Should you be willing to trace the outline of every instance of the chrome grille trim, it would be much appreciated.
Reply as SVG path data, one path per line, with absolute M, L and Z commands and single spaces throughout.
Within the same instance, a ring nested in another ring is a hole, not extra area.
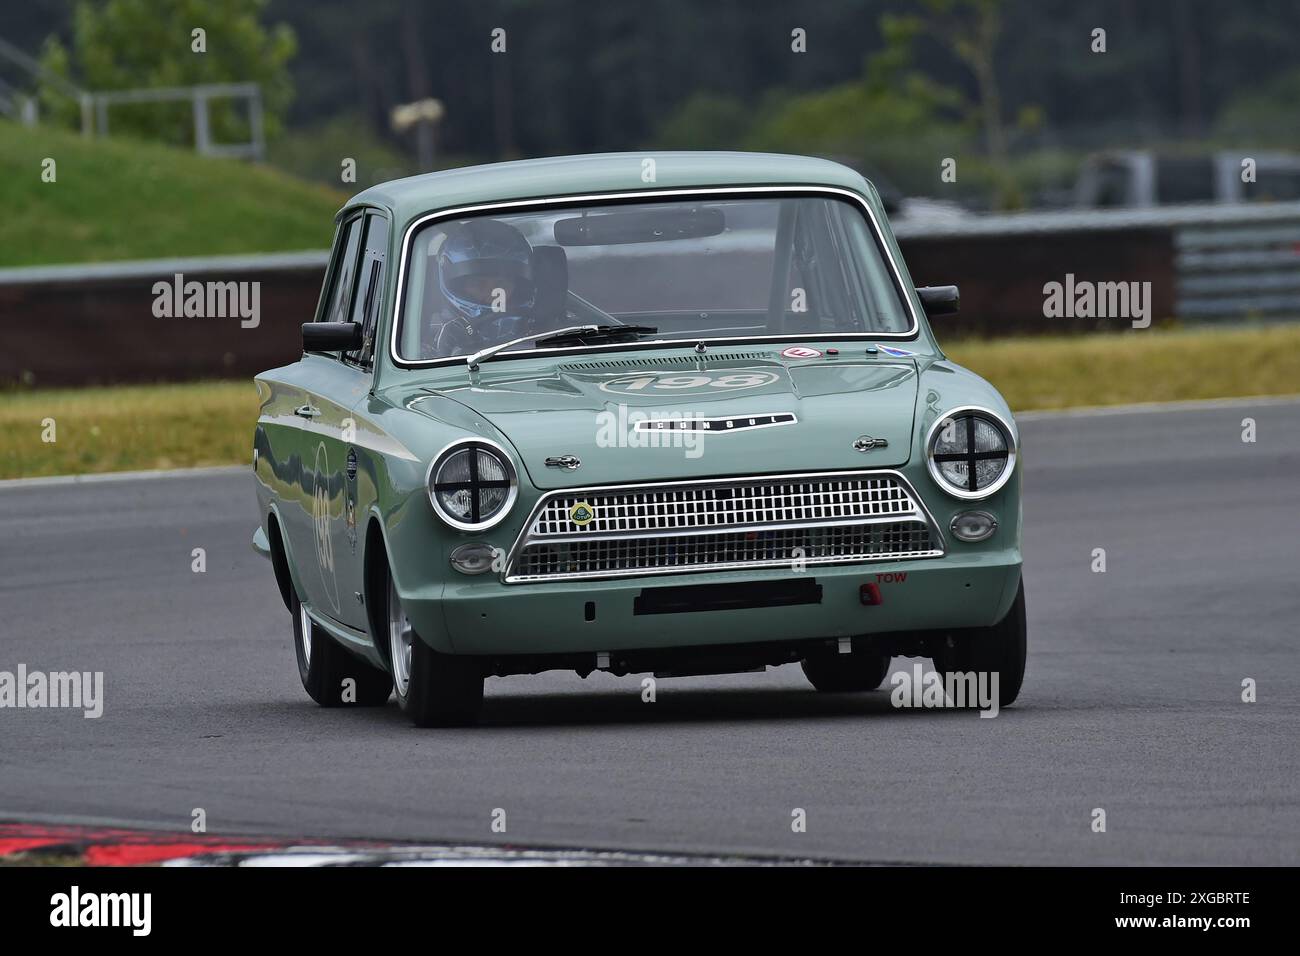
M 616 577 L 791 566 L 800 547 L 805 565 L 940 557 L 946 552 L 942 533 L 906 479 L 895 470 L 868 470 L 581 487 L 548 492 L 539 499 L 510 552 L 502 579 L 507 583 Z M 591 505 L 596 515 L 587 526 L 577 526 L 569 519 L 568 510 L 581 501 Z

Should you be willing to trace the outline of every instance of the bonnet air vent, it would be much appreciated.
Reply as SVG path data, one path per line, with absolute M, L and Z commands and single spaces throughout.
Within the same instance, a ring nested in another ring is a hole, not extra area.
M 564 364 L 559 367 L 564 371 L 586 371 L 616 369 L 656 367 L 656 368 L 673 367 L 695 368 L 701 359 L 716 367 L 730 362 L 744 361 L 771 360 L 773 354 L 765 352 L 742 352 L 740 353 L 716 353 L 705 356 L 690 355 L 668 358 L 628 358 Z

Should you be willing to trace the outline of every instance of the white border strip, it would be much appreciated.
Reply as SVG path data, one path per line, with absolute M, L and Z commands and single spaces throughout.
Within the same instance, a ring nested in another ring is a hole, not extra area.
M 295 270 L 313 271 L 325 269 L 329 262 L 330 250 L 307 250 L 295 252 L 263 253 L 119 261 L 4 268 L 0 270 L 0 286 L 57 283 L 104 282 L 169 278 L 176 273 L 200 274 Z
M 1300 394 L 1284 396 L 1262 396 L 1138 403 L 1107 406 L 1087 406 L 1054 410 L 1036 410 L 1013 413 L 1015 420 L 1021 422 L 1061 418 L 1092 417 L 1169 412 L 1208 410 L 1248 407 L 1281 406 L 1300 403 Z
M 232 475 L 239 473 L 252 473 L 250 465 L 234 465 L 158 470 L 128 471 L 25 478 L 0 480 L 0 490 L 42 487 L 124 482 L 143 480 L 180 478 L 199 478 Z
M 972 215 L 954 220 L 928 221 L 920 217 L 911 222 L 904 216 L 894 217 L 890 223 L 898 239 L 978 238 L 1077 232 L 1084 230 L 1172 229 L 1206 227 L 1256 227 L 1263 223 L 1286 222 L 1300 217 L 1300 201 L 1270 203 L 1251 202 L 1221 203 L 1207 202 L 1148 208 L 1042 210 L 990 215 Z

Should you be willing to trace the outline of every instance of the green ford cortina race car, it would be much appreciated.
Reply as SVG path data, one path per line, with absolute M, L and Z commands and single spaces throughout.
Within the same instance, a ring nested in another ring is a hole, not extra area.
M 382 705 L 392 692 L 417 725 L 470 722 L 482 706 L 484 677 L 563 669 L 672 676 L 734 672 L 798 661 L 818 691 L 862 691 L 880 686 L 892 655 L 931 657 L 942 674 L 996 673 L 1000 706 L 1018 696 L 1026 657 L 1017 430 L 1003 398 L 985 381 L 943 357 L 925 317 L 957 309 L 955 287 L 913 288 L 873 186 L 851 170 L 827 161 L 775 155 L 672 153 L 547 159 L 433 173 L 366 189 L 343 208 L 315 321 L 304 325 L 302 359 L 256 377 L 261 405 L 253 452 L 261 524 L 253 544 L 269 558 L 293 623 L 299 671 L 308 693 L 322 705 Z

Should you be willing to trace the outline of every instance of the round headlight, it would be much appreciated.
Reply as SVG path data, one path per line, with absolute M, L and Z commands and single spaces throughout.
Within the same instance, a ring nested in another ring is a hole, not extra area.
M 953 496 L 966 499 L 984 498 L 996 492 L 1009 480 L 1014 470 L 1016 452 L 1011 427 L 992 412 L 978 408 L 958 408 L 939 418 L 932 426 L 927 437 L 926 449 L 929 471 L 937 483 Z
M 492 527 L 506 515 L 517 496 L 517 475 L 510 458 L 500 446 L 487 440 L 476 439 L 456 443 L 443 450 L 432 462 L 428 475 L 428 493 L 435 510 L 446 523 L 459 530 L 480 531 Z

